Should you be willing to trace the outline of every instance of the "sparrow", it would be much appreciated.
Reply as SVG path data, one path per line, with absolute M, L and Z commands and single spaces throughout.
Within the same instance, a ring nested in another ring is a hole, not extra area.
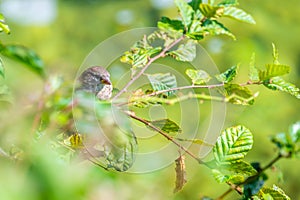
M 87 69 L 80 75 L 78 79 L 80 83 L 78 90 L 81 90 L 95 94 L 96 97 L 100 100 L 107 100 L 111 98 L 112 94 L 113 87 L 111 82 L 110 79 L 110 75 L 108 71 L 104 68 L 100 66 L 92 66 Z

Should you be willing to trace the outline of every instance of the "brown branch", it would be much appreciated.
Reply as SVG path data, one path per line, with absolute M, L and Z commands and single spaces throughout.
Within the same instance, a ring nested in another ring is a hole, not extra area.
M 176 141 L 175 140 L 174 138 L 170 136 L 166 133 L 152 124 L 148 121 L 135 115 L 135 113 L 131 111 L 124 111 L 124 113 L 128 115 L 130 117 L 142 123 L 155 131 L 159 133 L 167 139 L 177 146 L 183 151 L 185 152 L 198 162 L 199 164 L 203 164 L 207 166 L 207 164 L 191 152 Z
M 111 99 L 113 100 L 117 99 L 120 95 L 127 91 L 128 87 L 132 85 L 146 70 L 153 62 L 162 57 L 164 57 L 166 56 L 166 52 L 176 45 L 177 44 L 184 39 L 185 36 L 183 35 L 168 46 L 163 49 L 160 53 L 152 58 L 150 58 L 147 64 L 140 70 L 138 74 L 131 79 L 114 97 Z

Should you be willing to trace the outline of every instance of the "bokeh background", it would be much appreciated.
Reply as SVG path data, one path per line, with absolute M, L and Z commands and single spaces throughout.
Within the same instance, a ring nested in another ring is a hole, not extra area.
M 227 185 L 220 185 L 215 182 L 209 170 L 188 158 L 186 164 L 188 181 L 183 190 L 173 195 L 175 178 L 174 165 L 165 168 L 154 172 L 145 174 L 135 174 L 108 172 L 87 163 L 81 164 L 75 163 L 71 165 L 61 162 L 55 153 L 30 141 L 30 129 L 33 117 L 27 115 L 35 109 L 31 102 L 39 96 L 43 87 L 43 82 L 37 75 L 18 63 L 8 59 L 4 59 L 6 70 L 6 82 L 11 89 L 17 103 L 12 109 L 1 111 L 0 132 L 0 144 L 5 147 L 16 145 L 26 146 L 31 145 L 32 152 L 26 155 L 25 162 L 11 164 L 0 158 L 0 199 L 6 200 L 63 199 L 105 199 L 109 200 L 126 199 L 197 199 L 204 195 L 216 197 L 227 189 Z M 6 17 L 12 33 L 7 36 L 2 33 L 1 38 L 2 43 L 18 43 L 34 49 L 43 59 L 49 74 L 60 74 L 67 80 L 73 80 L 82 62 L 92 49 L 102 41 L 117 33 L 134 28 L 153 27 L 161 16 L 177 17 L 177 12 L 172 0 L 15 0 L 1 0 L 0 5 L 1 11 Z M 256 52 L 256 63 L 261 66 L 266 63 L 272 62 L 272 42 L 276 44 L 279 50 L 279 61 L 292 67 L 292 73 L 285 77 L 300 87 L 300 17 L 299 13 L 300 1 L 294 0 L 285 1 L 279 0 L 240 0 L 240 6 L 254 16 L 257 25 L 249 25 L 224 19 L 224 22 L 237 37 L 237 42 L 225 37 L 207 38 L 201 43 L 221 70 L 225 69 L 237 63 L 241 63 L 239 79 L 245 81 L 247 74 L 247 67 L 252 53 Z M 300 120 L 300 106 L 299 101 L 288 94 L 273 92 L 266 89 L 253 87 L 253 89 L 261 92 L 254 106 L 244 107 L 229 105 L 226 120 L 224 127 L 239 124 L 245 124 L 254 134 L 254 147 L 247 157 L 247 161 L 257 161 L 265 164 L 275 156 L 274 147 L 268 139 L 273 133 L 286 132 L 290 124 Z M 292 199 L 300 199 L 300 189 L 299 160 L 293 159 L 280 161 L 274 169 L 267 171 L 270 178 L 268 185 L 275 183 L 285 190 Z M 233 192 L 227 199 L 237 199 Z

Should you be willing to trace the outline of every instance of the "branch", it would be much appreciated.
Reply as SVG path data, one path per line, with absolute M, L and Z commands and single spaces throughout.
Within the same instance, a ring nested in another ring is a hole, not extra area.
M 119 96 L 125 92 L 126 92 L 127 88 L 133 84 L 145 71 L 153 62 L 162 57 L 165 57 L 167 51 L 169 50 L 177 44 L 184 39 L 185 36 L 183 35 L 168 46 L 163 49 L 159 54 L 154 57 L 149 59 L 148 63 L 140 70 L 138 74 L 131 79 L 124 87 L 124 88 L 119 91 L 112 99 L 113 100 L 117 99 Z
M 177 146 L 183 151 L 185 152 L 198 162 L 199 164 L 203 164 L 207 166 L 207 164 L 191 152 L 176 141 L 175 140 L 174 138 L 170 136 L 166 133 L 152 124 L 150 122 L 135 115 L 135 113 L 131 111 L 124 111 L 124 113 L 128 115 L 130 117 L 142 123 L 155 131 L 159 133 L 167 139 Z

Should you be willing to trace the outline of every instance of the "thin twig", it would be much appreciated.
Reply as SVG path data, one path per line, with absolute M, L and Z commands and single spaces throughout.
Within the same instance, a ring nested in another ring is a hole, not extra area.
M 200 164 L 202 164 L 207 165 L 207 164 L 191 152 L 176 141 L 170 136 L 166 133 L 152 124 L 148 121 L 137 116 L 131 111 L 124 111 L 128 116 L 142 123 L 155 131 L 159 133 L 167 139 L 177 146 L 183 151 L 185 152 L 198 162 Z
M 111 99 L 114 100 L 116 99 L 125 92 L 127 91 L 128 87 L 132 85 L 146 70 L 153 62 L 162 57 L 165 57 L 167 51 L 169 50 L 177 44 L 184 39 L 185 36 L 183 35 L 168 46 L 163 49 L 160 53 L 152 58 L 150 58 L 148 62 L 139 72 L 136 76 L 132 77 L 132 78 L 116 95 Z

